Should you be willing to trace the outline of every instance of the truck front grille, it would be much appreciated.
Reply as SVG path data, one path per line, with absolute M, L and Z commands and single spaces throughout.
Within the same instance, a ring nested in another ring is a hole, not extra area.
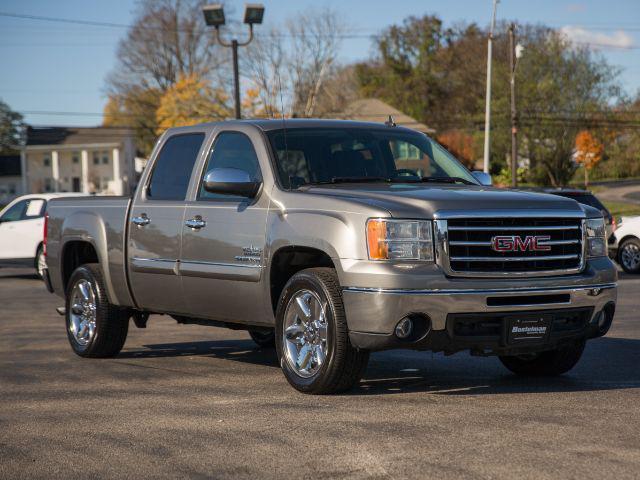
M 583 267 L 583 231 L 582 220 L 578 218 L 499 218 L 477 219 L 452 219 L 440 222 L 440 228 L 445 227 L 447 232 L 445 250 L 449 273 L 460 275 L 502 276 L 512 274 L 552 275 L 574 273 Z M 501 251 L 496 251 L 496 241 L 502 242 L 506 249 Z M 538 250 L 531 248 L 532 242 L 538 242 Z M 511 249 L 512 242 L 517 242 L 516 247 Z

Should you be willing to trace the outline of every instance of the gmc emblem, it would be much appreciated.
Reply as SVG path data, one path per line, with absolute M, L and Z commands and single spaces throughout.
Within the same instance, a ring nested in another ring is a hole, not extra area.
M 550 240 L 550 236 L 527 236 L 523 237 L 517 236 L 496 236 L 491 238 L 491 248 L 497 252 L 514 252 L 537 251 L 550 251 L 552 246 L 542 243 Z

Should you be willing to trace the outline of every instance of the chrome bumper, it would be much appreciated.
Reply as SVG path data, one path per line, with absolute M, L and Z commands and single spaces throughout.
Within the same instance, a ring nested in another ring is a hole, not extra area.
M 435 331 L 446 329 L 448 315 L 456 313 L 508 312 L 554 310 L 565 308 L 593 307 L 592 321 L 599 312 L 609 303 L 615 303 L 617 296 L 617 283 L 612 283 L 579 286 L 548 288 L 523 288 L 488 290 L 412 290 L 357 288 L 350 287 L 343 290 L 343 298 L 348 324 L 350 331 L 385 335 L 391 335 L 397 323 L 404 317 L 413 313 L 427 315 L 431 321 L 431 329 Z

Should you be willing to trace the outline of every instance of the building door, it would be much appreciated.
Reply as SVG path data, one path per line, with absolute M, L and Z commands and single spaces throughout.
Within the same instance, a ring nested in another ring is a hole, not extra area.
M 80 192 L 80 178 L 78 177 L 73 177 L 72 180 L 72 191 L 75 192 Z

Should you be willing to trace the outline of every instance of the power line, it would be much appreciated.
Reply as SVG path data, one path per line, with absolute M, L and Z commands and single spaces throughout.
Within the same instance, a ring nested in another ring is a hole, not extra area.
M 131 29 L 133 25 L 111 22 L 106 22 L 64 18 L 14 13 L 8 12 L 0 12 L 0 17 L 5 17 L 70 24 L 94 26 L 112 28 Z M 593 46 L 604 48 L 612 48 L 633 50 L 640 49 L 640 46 L 634 45 L 627 46 L 623 45 L 614 45 L 607 43 L 571 41 L 576 44 Z M 343 39 L 374 39 L 379 37 L 379 34 L 366 34 L 349 33 L 345 34 L 329 34 L 323 36 Z M 322 37 L 323 35 L 309 35 L 285 33 L 281 34 L 255 33 L 259 37 L 270 38 Z M 146 29 L 151 30 L 193 32 L 193 30 L 177 28 L 151 27 L 142 26 L 136 26 L 137 29 Z

